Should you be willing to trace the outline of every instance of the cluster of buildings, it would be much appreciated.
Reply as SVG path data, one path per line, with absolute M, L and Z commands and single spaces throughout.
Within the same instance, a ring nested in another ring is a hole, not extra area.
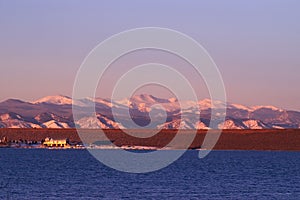
M 46 137 L 46 138 L 40 141 L 22 140 L 24 139 L 14 140 L 8 140 L 8 138 L 7 137 L 3 137 L 0 141 L 0 148 L 39 148 L 60 149 L 83 149 L 87 148 L 96 149 L 115 149 L 136 150 L 156 150 L 157 148 L 158 147 L 146 146 L 138 146 L 124 145 L 120 147 L 118 146 L 112 145 L 111 141 L 97 141 L 93 143 L 86 146 L 86 147 L 80 142 L 70 142 L 69 139 L 54 139 L 50 137 Z M 166 146 L 164 149 L 168 149 Z
M 79 143 L 70 143 L 69 139 L 55 139 L 48 137 L 41 141 L 31 141 L 19 139 L 20 140 L 8 140 L 7 137 L 2 137 L 4 138 L 0 139 L 0 147 L 5 147 L 5 148 L 9 147 L 14 148 L 83 148 L 83 145 Z
M 70 147 L 70 144 L 68 139 L 65 139 L 55 140 L 52 138 L 47 137 L 43 142 L 42 140 L 42 144 L 46 147 L 60 147 L 65 148 Z

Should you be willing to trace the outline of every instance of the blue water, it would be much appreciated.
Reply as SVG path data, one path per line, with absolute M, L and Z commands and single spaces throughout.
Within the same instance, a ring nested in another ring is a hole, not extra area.
M 103 165 L 96 160 L 85 150 L 58 150 L 36 149 L 0 149 L 0 199 L 60 199 L 145 199 L 300 199 L 300 152 L 270 152 L 248 151 L 213 151 L 206 158 L 199 160 L 197 151 L 189 151 L 180 159 L 168 167 L 159 171 L 145 174 L 133 174 L 118 172 Z

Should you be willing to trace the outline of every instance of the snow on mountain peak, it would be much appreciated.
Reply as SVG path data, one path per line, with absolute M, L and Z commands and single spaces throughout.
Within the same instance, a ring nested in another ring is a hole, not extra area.
M 144 94 L 140 94 L 142 95 L 136 95 L 130 98 L 131 102 L 140 102 L 148 104 L 159 103 L 169 103 L 169 100 L 167 99 L 159 98 L 152 95 Z
M 109 100 L 100 98 L 96 98 L 94 101 L 97 103 L 100 103 L 105 105 L 109 107 L 113 107 L 113 103 L 110 101 Z
M 249 119 L 251 120 L 247 120 L 242 123 L 248 128 L 246 129 L 263 129 L 268 127 L 266 126 L 258 120 L 253 120 Z
M 252 110 L 248 107 L 243 105 L 237 104 L 230 104 L 231 106 L 237 109 L 245 110 L 249 111 Z
M 47 96 L 37 100 L 31 103 L 35 104 L 46 103 L 60 105 L 66 105 L 64 104 L 68 105 L 72 104 L 72 99 L 69 97 L 61 95 L 56 95 L 58 96 Z
M 226 108 L 226 103 L 222 102 L 217 100 L 213 101 L 210 99 L 204 99 L 198 102 L 199 105 L 201 110 L 203 110 L 213 108 Z
M 13 113 L 5 113 L 0 115 L 0 120 L 3 121 L 13 119 L 17 119 L 21 120 L 22 117 L 20 115 Z
M 168 99 L 170 103 L 173 103 L 178 101 L 178 99 L 174 97 L 172 98 L 170 98 Z
M 146 94 L 142 94 L 140 95 L 136 95 L 131 97 L 130 100 L 130 101 L 134 102 L 138 102 L 151 103 L 155 102 L 154 97 L 151 95 Z
M 49 127 L 63 128 L 74 127 L 73 119 L 70 115 L 72 111 L 70 106 L 64 106 L 73 104 L 84 109 L 95 103 L 98 109 L 97 112 L 102 115 L 96 118 L 86 118 L 79 121 L 80 127 L 85 127 L 87 128 L 96 126 L 107 128 L 115 128 L 124 126 L 121 123 L 117 124 L 111 116 L 109 108 L 116 108 L 120 117 L 127 117 L 124 113 L 127 108 L 132 109 L 134 117 L 140 120 L 145 120 L 140 116 L 147 116 L 152 110 L 161 112 L 163 109 L 168 115 L 168 121 L 157 127 L 172 128 L 203 129 L 207 129 L 208 123 L 206 118 L 209 117 L 210 108 L 217 109 L 227 107 L 227 113 L 218 111 L 221 115 L 226 114 L 226 121 L 223 123 L 219 122 L 219 128 L 230 129 L 292 128 L 296 128 L 300 127 L 300 112 L 294 111 L 286 111 L 273 106 L 246 106 L 207 99 L 200 101 L 179 101 L 175 98 L 164 99 L 145 94 L 137 95 L 118 101 L 111 101 L 110 99 L 94 98 L 85 98 L 72 101 L 70 97 L 60 95 L 56 96 L 48 96 L 31 103 L 14 100 L 8 100 L 0 103 L 0 127 L 5 127 L 9 128 L 18 127 L 40 127 L 44 128 Z M 198 121 L 189 120 L 196 115 L 200 117 L 200 112 L 202 112 L 201 119 Z M 178 118 L 180 115 L 184 117 L 182 124 Z M 161 105 L 154 109 L 153 105 Z M 159 117 L 158 113 L 155 117 Z
M 253 109 L 251 110 L 265 109 L 263 108 L 267 109 L 270 109 L 274 111 L 283 111 L 283 110 L 278 108 L 274 106 L 268 105 L 270 106 L 254 106 L 250 107 Z

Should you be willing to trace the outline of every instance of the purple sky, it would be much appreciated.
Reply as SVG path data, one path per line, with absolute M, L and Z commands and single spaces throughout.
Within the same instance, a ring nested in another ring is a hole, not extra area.
M 300 110 L 300 95 L 298 87 L 300 80 L 300 0 L 289 0 L 209 1 L 106 1 L 106 3 L 98 1 L 30 1 L 0 0 L 0 65 L 1 73 L 0 82 L 1 88 L 0 101 L 10 98 L 17 98 L 27 100 L 32 100 L 48 95 L 62 94 L 71 96 L 74 79 L 77 71 L 86 55 L 100 42 L 112 35 L 125 30 L 138 27 L 153 26 L 175 29 L 192 37 L 205 47 L 218 66 L 222 74 L 227 92 L 228 101 L 248 105 L 267 105 L 271 104 L 283 108 Z M 103 97 L 107 95 L 104 90 Z M 199 85 L 203 84 L 199 80 Z

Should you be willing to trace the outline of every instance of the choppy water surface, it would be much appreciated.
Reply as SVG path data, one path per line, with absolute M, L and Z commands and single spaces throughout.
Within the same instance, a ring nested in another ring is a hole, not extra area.
M 85 150 L 58 150 L 36 149 L 0 149 L 0 171 L 1 175 L 0 184 L 0 199 L 43 199 L 48 198 L 56 199 L 60 198 L 69 199 L 300 199 L 300 152 L 271 152 L 249 151 L 214 151 L 205 158 L 200 160 L 197 151 L 188 151 L 182 158 L 163 170 L 145 174 L 133 174 L 118 172 L 103 165 L 96 160 Z

